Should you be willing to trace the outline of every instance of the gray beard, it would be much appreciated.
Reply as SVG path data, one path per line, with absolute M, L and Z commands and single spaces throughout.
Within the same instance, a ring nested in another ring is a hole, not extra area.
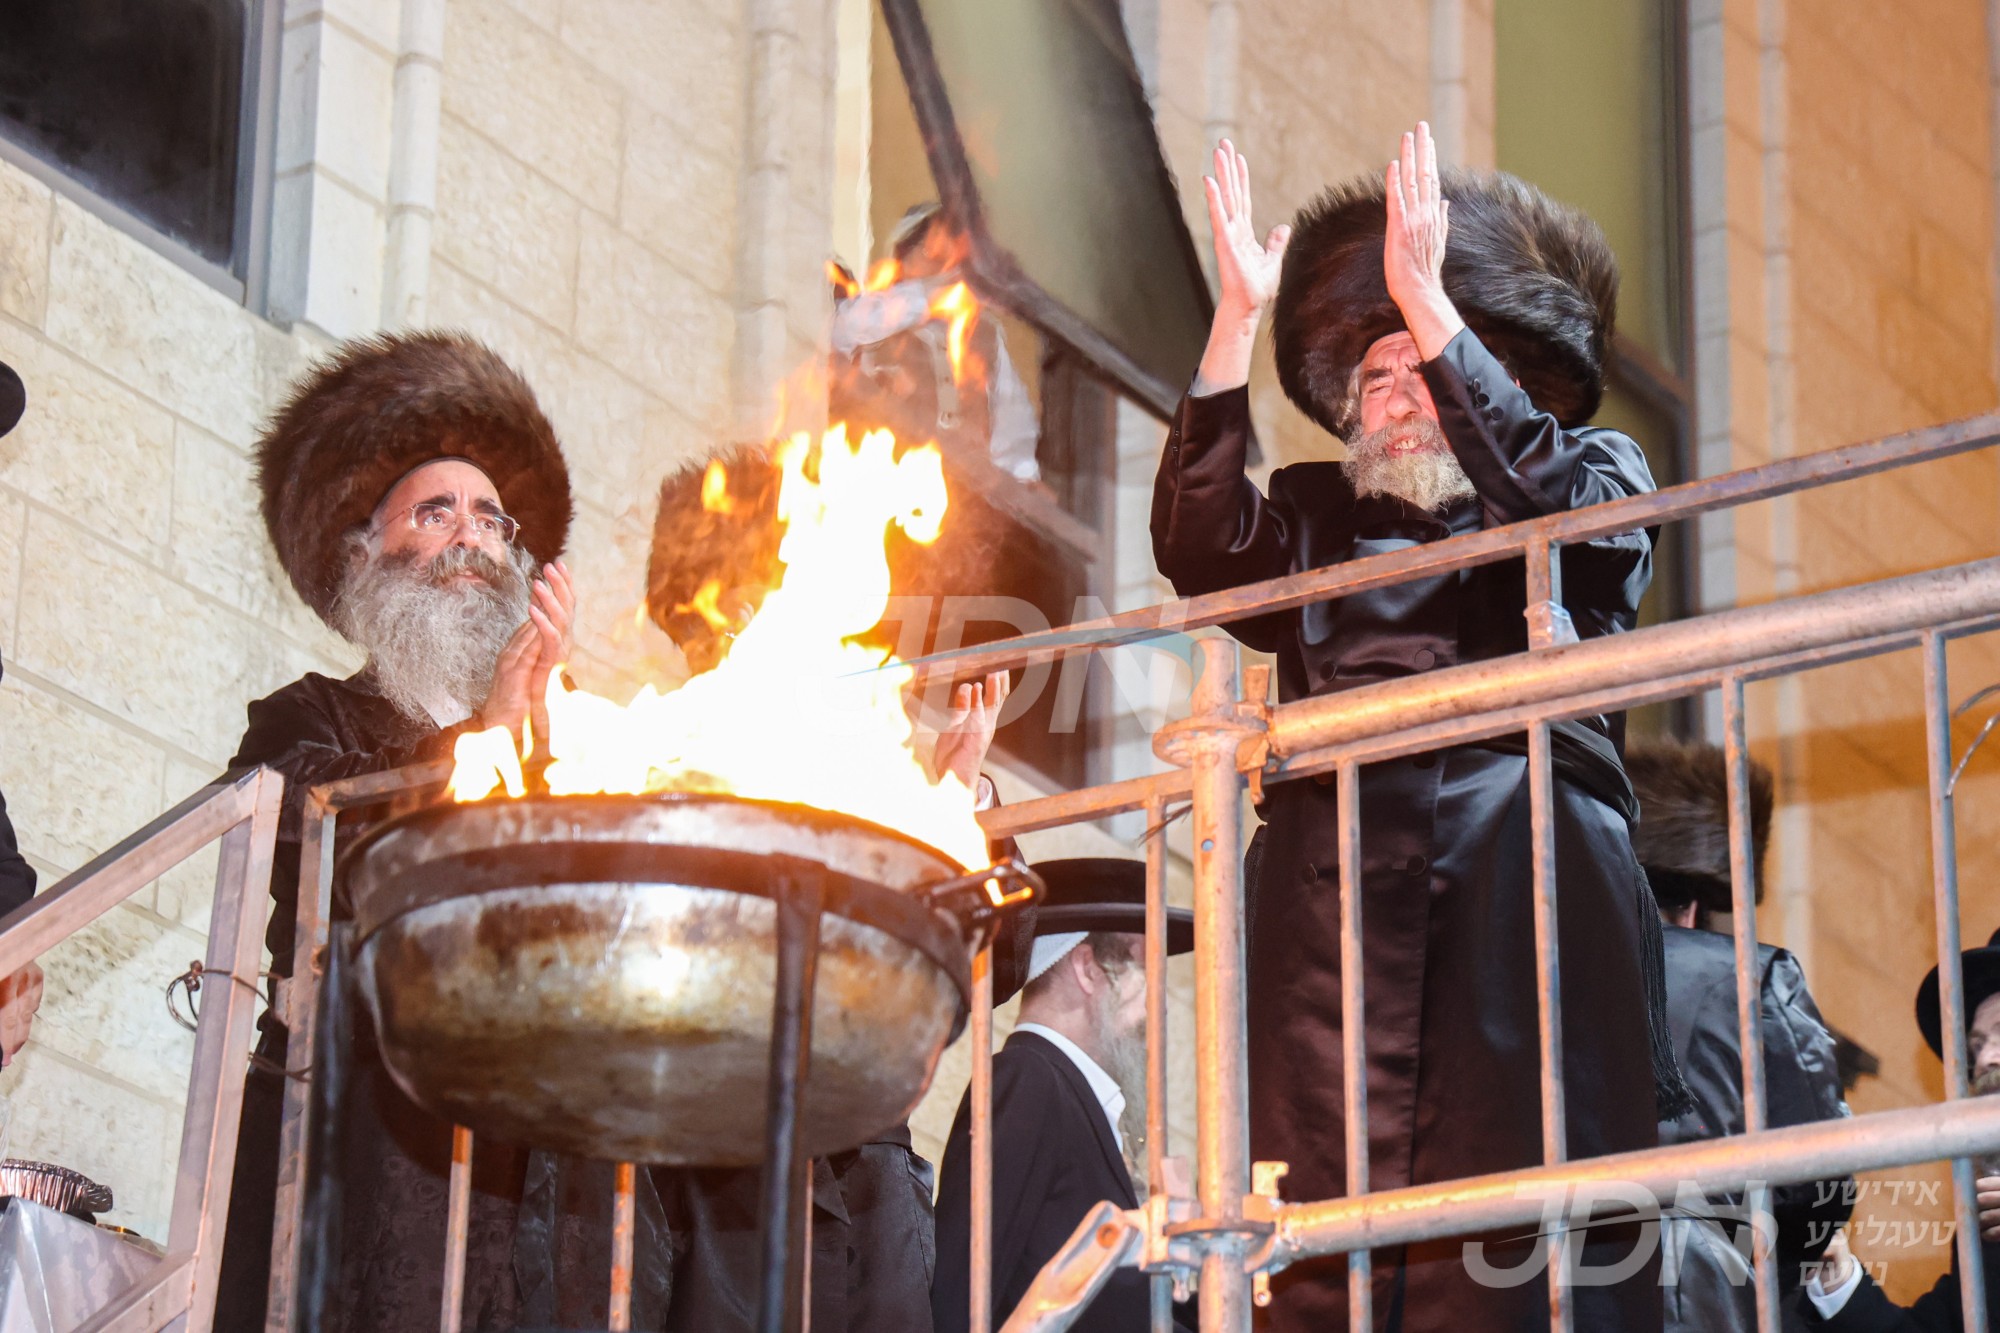
M 1458 500 L 1476 497 L 1476 491 L 1435 421 L 1420 417 L 1389 425 L 1349 443 L 1347 456 L 1340 465 L 1359 498 L 1379 494 L 1398 498 L 1424 511 L 1437 511 Z M 1391 453 L 1390 443 L 1415 438 L 1426 447 L 1415 452 Z
M 450 700 L 471 715 L 485 702 L 499 654 L 528 615 L 532 557 L 515 547 L 504 564 L 473 548 L 452 545 L 421 567 L 411 555 L 378 556 L 363 545 L 332 607 L 335 629 L 369 653 L 369 666 L 377 689 L 407 718 L 432 722 L 430 707 Z M 466 570 L 481 576 L 471 584 L 451 581 Z
M 1147 1175 L 1147 1097 L 1146 1036 L 1143 1026 L 1130 1031 L 1120 1031 L 1115 1012 L 1115 1002 L 1107 991 L 1102 1006 L 1094 1016 L 1099 1048 L 1107 1063 L 1104 1069 L 1118 1084 L 1125 1097 L 1119 1128 L 1124 1144 L 1127 1168 L 1133 1177 L 1139 1194 L 1144 1194 Z

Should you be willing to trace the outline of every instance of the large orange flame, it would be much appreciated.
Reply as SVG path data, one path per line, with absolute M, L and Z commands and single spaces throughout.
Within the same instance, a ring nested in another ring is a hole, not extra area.
M 550 680 L 547 783 L 552 795 L 677 791 L 716 792 L 805 805 L 858 817 L 905 832 L 974 869 L 988 861 L 971 791 L 953 775 L 934 783 L 912 745 L 915 731 L 904 700 L 913 672 L 885 650 L 856 641 L 884 616 L 892 588 L 884 540 L 891 522 L 920 544 L 935 541 L 948 503 L 940 453 L 934 444 L 897 453 L 893 435 L 879 430 L 850 445 L 844 427 L 835 426 L 816 449 L 800 434 L 779 448 L 783 575 L 720 665 L 664 695 L 647 684 L 627 705 Z M 452 785 L 454 800 L 470 801 L 523 790 L 521 765 L 508 732 L 499 728 L 459 739 Z
M 962 386 L 965 382 L 967 350 L 972 326 L 978 315 L 979 306 L 966 283 L 961 281 L 953 284 L 934 296 L 929 307 L 932 317 L 948 320 L 947 349 L 954 384 Z

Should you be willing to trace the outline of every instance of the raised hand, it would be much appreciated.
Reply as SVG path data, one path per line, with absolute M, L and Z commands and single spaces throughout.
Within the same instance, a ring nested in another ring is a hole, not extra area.
M 945 726 L 940 730 L 932 758 L 932 770 L 940 780 L 948 773 L 956 776 L 968 790 L 977 790 L 981 766 L 993 740 L 1001 712 L 1011 689 L 1009 672 L 989 674 L 982 683 L 962 683 L 955 688 Z
M 1260 245 L 1252 225 L 1249 168 L 1245 159 L 1226 138 L 1214 150 L 1214 175 L 1203 177 L 1214 241 L 1220 291 L 1209 340 L 1197 377 L 1195 392 L 1205 394 L 1246 384 L 1258 323 L 1277 292 L 1284 253 L 1292 232 L 1288 225 L 1275 227 Z
M 534 733 L 545 748 L 549 728 L 546 700 L 549 679 L 554 670 L 567 663 L 572 649 L 572 627 L 575 604 L 574 587 L 565 563 L 559 560 L 543 567 L 542 576 L 533 581 L 529 623 L 535 631 L 536 654 L 528 678 L 528 705 Z
M 1434 358 L 1464 325 L 1444 290 L 1441 273 L 1449 235 L 1449 202 L 1443 198 L 1434 142 L 1426 122 L 1419 122 L 1414 132 L 1402 135 L 1399 158 L 1388 165 L 1386 182 L 1387 210 L 1383 264 L 1388 292 L 1400 310 L 1423 358 Z
M 1247 159 L 1225 138 L 1214 151 L 1214 174 L 1203 179 L 1214 239 L 1220 296 L 1216 318 L 1222 319 L 1225 313 L 1235 320 L 1259 318 L 1276 295 L 1284 251 L 1291 235 L 1289 226 L 1276 226 L 1260 245 L 1251 221 L 1252 203 Z

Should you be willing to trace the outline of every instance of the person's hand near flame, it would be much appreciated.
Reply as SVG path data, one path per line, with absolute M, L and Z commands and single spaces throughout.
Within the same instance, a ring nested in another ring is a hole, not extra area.
M 533 583 L 527 621 L 519 628 L 500 654 L 489 693 L 480 715 L 482 727 L 504 726 L 520 740 L 524 722 L 530 722 L 534 735 L 545 744 L 549 726 L 545 701 L 551 673 L 567 662 L 571 651 L 575 593 L 567 565 L 560 560 L 545 566 Z
M 982 683 L 962 683 L 955 687 L 945 726 L 940 730 L 932 758 L 932 771 L 939 780 L 949 773 L 980 797 L 982 808 L 991 803 L 991 793 L 985 790 L 981 770 L 1011 688 L 1010 673 L 1005 671 L 989 674 Z

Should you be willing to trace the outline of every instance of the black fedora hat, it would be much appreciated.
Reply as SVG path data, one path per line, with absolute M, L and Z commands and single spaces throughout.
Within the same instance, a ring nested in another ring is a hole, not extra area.
M 24 413 L 26 404 L 25 388 L 17 373 L 4 362 L 0 362 L 0 436 L 4 436 L 13 429 Z
M 1097 931 L 1141 933 L 1145 932 L 1146 872 L 1145 862 L 1126 858 L 1103 857 L 1066 859 L 1039 863 L 1033 867 L 1047 889 L 1038 906 L 1035 928 L 1036 935 Z M 1175 954 L 1191 951 L 1194 941 L 1192 912 L 1186 908 L 1167 908 L 1168 953 Z
M 1969 1028 L 1980 1004 L 2000 991 L 2000 930 L 1996 930 L 1986 946 L 1963 951 L 1962 956 L 1965 1020 Z M 1920 985 L 1916 999 L 1916 1017 L 1922 1035 L 1934 1053 L 1942 1056 L 1942 1035 L 1939 968 L 1933 967 Z
M 1034 937 L 1096 931 L 1142 934 L 1145 929 L 1145 862 L 1128 858 L 1102 857 L 1061 859 L 1036 863 L 1033 868 L 1046 890 L 1027 910 L 1014 916 L 1012 929 L 1004 929 L 995 945 L 995 1004 L 1001 1003 L 1026 984 Z M 1194 940 L 1193 913 L 1186 908 L 1167 908 L 1167 944 L 1170 955 L 1192 951 Z

